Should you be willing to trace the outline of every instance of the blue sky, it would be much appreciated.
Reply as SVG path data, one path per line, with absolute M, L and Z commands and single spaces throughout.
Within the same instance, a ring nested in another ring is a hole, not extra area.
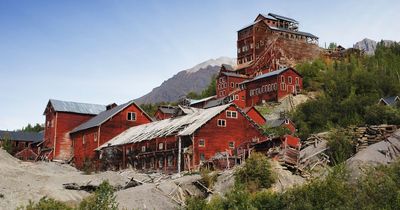
M 83 1 L 67 0 L 0 0 L 0 91 L 1 95 L 0 116 L 0 129 L 17 129 L 29 123 L 44 122 L 42 113 L 49 98 L 73 101 L 106 104 L 112 102 L 121 103 L 142 96 L 179 71 L 189 68 L 202 61 L 223 56 L 235 57 L 236 35 L 237 30 L 253 21 L 257 14 L 271 12 L 291 17 L 300 21 L 301 30 L 310 32 L 320 37 L 320 46 L 333 41 L 348 47 L 366 37 L 377 40 L 383 39 L 400 40 L 400 27 L 398 23 L 400 19 L 400 0 L 369 1 L 341 0 L 334 1 L 322 0 L 297 1 L 239 0 L 164 1 L 114 0 Z

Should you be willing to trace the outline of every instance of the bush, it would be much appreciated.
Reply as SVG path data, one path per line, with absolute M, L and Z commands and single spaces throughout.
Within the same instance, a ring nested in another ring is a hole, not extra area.
M 242 168 L 237 169 L 235 172 L 235 182 L 239 184 L 243 184 L 247 186 L 251 186 L 254 190 L 261 188 L 269 188 L 274 181 L 274 177 L 271 170 L 271 166 L 266 156 L 260 153 L 253 152 L 246 161 Z
M 202 180 L 207 188 L 212 188 L 215 182 L 217 181 L 218 175 L 217 173 L 205 168 L 203 168 L 200 172 L 201 178 L 202 176 Z
M 117 210 L 118 208 L 118 204 L 116 201 L 116 197 L 114 194 L 114 190 L 112 186 L 107 182 L 109 181 L 103 181 L 105 182 L 101 183 L 97 190 L 95 191 L 94 195 L 92 195 L 85 199 L 81 202 L 78 209 L 81 210 L 91 210 L 95 209 L 108 210 Z
M 38 203 L 36 203 L 31 201 L 30 200 L 28 205 L 24 207 L 23 208 L 22 206 L 16 209 L 20 210 L 70 210 L 74 209 L 68 206 L 64 203 L 59 201 L 57 201 L 51 198 L 44 197 L 40 199 Z
M 3 140 L 2 147 L 4 150 L 10 154 L 13 154 L 14 148 L 11 140 L 10 139 L 9 135 L 7 134 L 2 138 L 4 138 Z
M 337 129 L 331 130 L 331 132 L 329 136 L 327 145 L 329 149 L 328 149 L 327 153 L 330 158 L 330 159 L 334 165 L 339 164 L 345 161 L 353 155 L 354 151 L 354 142 L 353 142 L 351 134 L 349 134 L 346 130 L 341 128 L 342 129 Z

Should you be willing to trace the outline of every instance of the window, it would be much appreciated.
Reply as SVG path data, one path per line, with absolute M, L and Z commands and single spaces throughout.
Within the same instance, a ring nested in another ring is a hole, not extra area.
M 235 143 L 233 142 L 229 142 L 229 147 L 230 149 L 234 149 L 235 147 Z
M 242 96 L 242 100 L 244 101 L 245 100 L 245 96 Z
M 286 84 L 285 83 L 281 83 L 281 90 L 286 90 Z
M 164 160 L 163 156 L 162 158 L 161 156 L 158 160 L 158 165 L 160 169 L 163 168 Z
M 169 167 L 173 166 L 173 156 L 171 155 L 170 154 L 167 158 L 167 163 Z
M 84 134 L 82 138 L 82 144 L 85 145 L 86 143 L 86 135 Z
M 292 77 L 290 75 L 288 78 L 288 83 L 291 84 L 292 84 Z
M 297 76 L 295 79 L 295 82 L 298 86 L 299 82 L 299 78 Z
M 163 143 L 159 143 L 158 145 L 158 149 L 161 150 L 163 150 L 164 146 L 164 144 Z
M 94 133 L 94 142 L 97 142 L 97 133 Z
M 200 161 L 205 161 L 205 157 L 204 153 L 200 153 Z
M 237 82 L 236 84 L 236 88 L 239 88 L 239 84 Z
M 289 120 L 287 118 L 284 123 L 287 124 L 289 124 Z
M 234 88 L 235 86 L 233 82 L 231 82 L 231 88 Z
M 129 121 L 136 121 L 136 113 L 134 112 L 128 112 L 127 119 Z
M 200 139 L 199 142 L 199 147 L 205 147 L 205 140 L 204 139 Z
M 141 149 L 142 152 L 146 152 L 146 146 L 142 146 Z
M 235 95 L 235 100 L 239 100 L 239 95 Z
M 283 75 L 281 77 L 281 82 L 285 82 L 285 79 Z
M 217 124 L 218 127 L 226 127 L 226 120 L 222 119 L 218 119 Z
M 235 111 L 231 111 L 227 110 L 226 113 L 226 117 L 229 118 L 237 118 L 237 112 Z

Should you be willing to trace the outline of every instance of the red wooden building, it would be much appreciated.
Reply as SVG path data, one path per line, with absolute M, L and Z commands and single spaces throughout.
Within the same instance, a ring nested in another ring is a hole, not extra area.
M 266 124 L 266 120 L 262 114 L 253 106 L 254 107 L 249 107 L 242 109 L 244 113 L 245 113 L 254 121 L 259 125 L 262 126 Z
M 172 118 L 154 122 L 144 125 L 133 127 L 127 130 L 99 147 L 103 160 L 118 160 L 113 163 L 119 165 L 115 167 L 123 168 L 130 164 L 137 169 L 148 170 L 157 170 L 165 172 L 172 172 L 196 169 L 204 162 L 208 160 L 218 153 L 235 150 L 236 146 L 248 141 L 257 141 L 263 138 L 259 125 L 249 118 L 243 111 L 233 104 L 226 105 L 205 109 L 188 108 L 182 112 L 182 115 Z
M 162 106 L 158 106 L 158 108 L 154 116 L 157 119 L 155 120 L 160 120 L 167 119 L 173 117 L 174 114 L 177 108 L 176 106 L 160 105 Z
M 36 132 L 13 131 L 0 131 L 0 148 L 5 140 L 9 140 L 11 142 L 12 148 L 11 154 L 16 157 L 20 159 L 25 161 L 29 160 L 33 161 L 34 160 L 38 157 L 38 145 L 42 142 L 43 142 L 44 137 L 43 132 L 36 133 Z
M 296 131 L 296 129 L 295 125 L 291 119 L 284 117 L 282 118 L 271 120 L 267 120 L 266 123 L 267 126 L 273 128 L 283 126 L 289 129 L 293 135 Z
M 74 159 L 75 166 L 80 169 L 82 168 L 85 160 L 87 160 L 93 163 L 97 160 L 95 149 L 129 128 L 135 126 L 152 122 L 152 119 L 137 105 L 132 101 L 127 102 L 127 103 L 117 106 L 108 107 L 108 109 L 98 114 L 98 115 L 83 123 L 69 132 L 73 143 Z
M 288 68 L 284 68 L 261 75 L 254 78 L 250 80 L 246 81 L 241 84 L 241 88 L 246 90 L 246 105 L 247 107 L 261 104 L 265 102 L 274 101 L 279 101 L 285 97 L 291 94 L 297 94 L 303 88 L 302 77 L 297 71 L 290 67 Z
M 50 99 L 43 114 L 46 116 L 43 147 L 41 154 L 42 158 L 53 160 L 69 161 L 73 156 L 72 143 L 69 133 L 71 130 L 92 118 L 101 112 L 107 110 L 105 105 L 72 102 Z

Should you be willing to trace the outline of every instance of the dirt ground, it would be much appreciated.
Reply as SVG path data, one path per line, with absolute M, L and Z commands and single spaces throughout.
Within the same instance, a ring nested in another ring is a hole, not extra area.
M 104 180 L 108 180 L 112 186 L 124 185 L 132 178 L 141 181 L 147 182 L 142 185 L 116 192 L 117 200 L 120 204 L 120 208 L 135 209 L 175 209 L 179 207 L 178 203 L 170 198 L 172 194 L 179 184 L 194 193 L 196 193 L 191 185 L 193 181 L 200 179 L 199 175 L 184 176 L 179 178 L 173 179 L 168 176 L 165 177 L 159 174 L 149 175 L 141 174 L 129 169 L 118 172 L 108 171 L 90 175 L 86 175 L 69 165 L 52 162 L 22 162 L 0 149 L 0 193 L 3 197 L 0 196 L 0 209 L 5 210 L 13 210 L 22 205 L 26 205 L 30 200 L 36 201 L 45 196 L 49 197 L 72 204 L 77 204 L 84 198 L 90 195 L 88 192 L 82 191 L 64 189 L 63 183 L 75 183 L 83 185 L 89 182 L 94 185 L 99 184 Z M 154 179 L 158 181 L 150 184 L 148 179 Z

